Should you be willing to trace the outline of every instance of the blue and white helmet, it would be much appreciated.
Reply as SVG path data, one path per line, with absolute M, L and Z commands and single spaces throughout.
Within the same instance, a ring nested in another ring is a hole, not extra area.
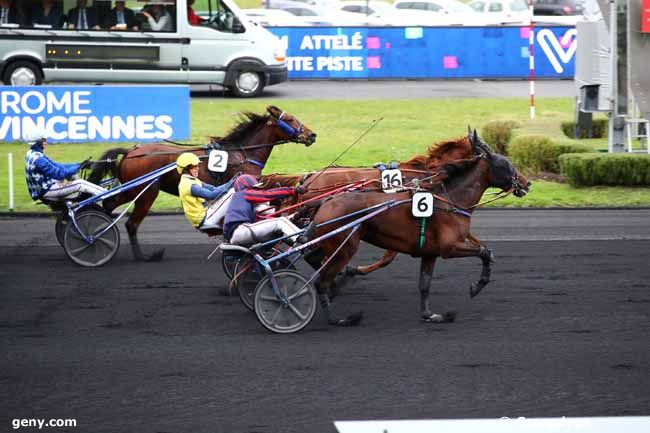
M 47 138 L 47 131 L 43 128 L 36 127 L 23 133 L 23 139 L 30 144 L 30 146 L 41 142 Z

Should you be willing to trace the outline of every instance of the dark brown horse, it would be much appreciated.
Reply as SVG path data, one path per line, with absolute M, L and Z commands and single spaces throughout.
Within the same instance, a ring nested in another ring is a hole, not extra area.
M 225 137 L 213 138 L 223 150 L 228 152 L 228 164 L 225 172 L 216 177 L 208 171 L 207 164 L 201 164 L 199 177 L 203 182 L 216 185 L 223 183 L 238 173 L 260 174 L 270 155 L 274 145 L 290 142 L 300 143 L 309 146 L 316 140 L 316 134 L 303 124 L 298 119 L 274 106 L 268 106 L 266 116 L 248 112 L 242 114 L 243 118 Z M 89 178 L 90 182 L 98 182 L 108 171 L 123 183 L 151 172 L 175 161 L 181 152 L 191 152 L 203 157 L 211 150 L 204 147 L 184 147 L 161 144 L 146 144 L 128 149 L 118 148 L 108 150 L 100 158 L 103 162 L 96 163 Z M 148 257 L 143 254 L 138 241 L 137 232 L 139 226 L 148 213 L 160 190 L 177 196 L 180 176 L 175 170 L 164 175 L 135 201 L 135 206 L 126 223 L 133 254 L 136 260 L 160 260 L 165 250 L 160 250 Z M 104 201 L 103 205 L 105 210 L 110 213 L 117 207 L 135 199 L 144 186 L 124 192 Z M 115 162 L 122 155 L 119 163 Z
M 492 153 L 487 145 L 480 140 L 474 131 L 471 138 L 474 158 L 448 163 L 441 167 L 446 174 L 444 182 L 431 190 L 438 195 L 436 210 L 429 219 L 414 218 L 411 213 L 411 192 L 388 194 L 380 192 L 351 192 L 340 195 L 322 204 L 315 216 L 314 221 L 320 223 L 391 200 L 405 203 L 394 207 L 362 223 L 336 255 L 335 251 L 351 231 L 346 231 L 322 242 L 307 260 L 314 266 L 320 266 L 325 257 L 333 258 L 321 270 L 317 285 L 320 301 L 330 324 L 341 325 L 357 324 L 361 319 L 361 312 L 342 320 L 336 317 L 331 308 L 328 292 L 338 273 L 342 271 L 358 249 L 361 239 L 382 248 L 409 254 L 421 258 L 419 286 L 421 297 L 421 318 L 430 322 L 452 321 L 456 313 L 432 313 L 429 304 L 429 289 L 436 258 L 480 257 L 483 267 L 480 280 L 471 285 L 470 296 L 476 296 L 489 281 L 491 270 L 492 253 L 483 244 L 468 243 L 471 214 L 488 187 L 511 190 L 520 197 L 526 194 L 530 184 L 512 165 L 505 157 Z M 321 235 L 350 221 L 343 222 L 319 228 L 317 234 Z M 421 239 L 421 224 L 425 224 L 424 235 Z
M 376 168 L 331 167 L 321 172 L 310 173 L 299 175 L 282 175 L 274 174 L 262 176 L 262 181 L 270 187 L 279 184 L 285 186 L 293 186 L 302 181 L 309 190 L 300 200 L 307 200 L 323 193 L 360 180 L 376 180 L 375 186 L 380 185 L 380 178 L 381 172 Z M 472 149 L 470 135 L 458 139 L 441 142 L 428 147 L 426 154 L 422 155 L 416 155 L 407 161 L 399 163 L 399 168 L 405 176 L 412 178 L 421 178 L 430 176 L 434 173 L 445 163 L 456 160 L 466 159 L 472 157 Z M 387 250 L 379 261 L 366 266 L 354 267 L 350 266 L 346 270 L 347 275 L 365 275 L 391 264 L 398 252 Z M 481 242 L 470 233 L 469 240 L 477 244 Z

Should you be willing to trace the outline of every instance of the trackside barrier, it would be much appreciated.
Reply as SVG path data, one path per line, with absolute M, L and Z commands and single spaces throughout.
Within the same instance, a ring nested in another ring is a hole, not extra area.
M 14 184 L 13 173 L 13 153 L 8 153 L 8 186 L 9 192 L 8 190 L 9 198 L 9 211 L 13 211 L 14 205 L 14 187 L 13 182 Z
M 339 421 L 334 423 L 339 433 L 478 433 L 564 433 L 568 432 L 591 433 L 645 433 L 650 431 L 650 417 L 646 416 L 628 417 L 542 418 L 509 417 L 505 416 L 499 419 L 439 420 L 367 421 Z
M 287 61 L 290 79 L 348 79 L 352 78 L 379 79 L 419 78 L 426 79 L 470 78 L 485 79 L 530 79 L 530 25 L 524 26 L 472 27 L 268 27 L 270 31 L 281 39 L 287 47 Z M 547 79 L 572 79 L 574 75 L 574 65 L 577 37 L 576 28 L 565 26 L 540 26 L 534 28 L 535 77 Z
M 33 129 L 46 129 L 49 142 L 152 142 L 168 139 L 184 140 L 190 138 L 190 97 L 189 86 L 132 86 L 112 85 L 108 86 L 44 86 L 22 87 L 0 86 L 0 141 L 22 141 Z

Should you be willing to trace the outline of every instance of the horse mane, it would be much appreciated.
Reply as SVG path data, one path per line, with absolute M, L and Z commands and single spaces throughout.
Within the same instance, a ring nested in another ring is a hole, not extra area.
M 469 145 L 467 137 L 463 137 L 459 139 L 444 141 L 428 146 L 425 154 L 419 154 L 415 155 L 408 160 L 405 164 L 425 166 L 428 168 L 433 168 L 439 165 L 442 160 L 446 159 L 446 154 L 451 152 L 456 147 L 465 146 Z
M 234 126 L 227 134 L 225 137 L 210 137 L 213 138 L 218 138 L 221 144 L 234 143 L 241 143 L 245 137 L 249 135 L 251 130 L 254 130 L 269 120 L 269 115 L 261 115 L 247 111 L 239 114 L 239 123 Z
M 448 162 L 442 165 L 442 169 L 447 176 L 447 181 L 453 181 L 462 176 L 468 171 L 474 168 L 482 158 L 476 155 L 475 157 L 468 159 L 457 160 Z

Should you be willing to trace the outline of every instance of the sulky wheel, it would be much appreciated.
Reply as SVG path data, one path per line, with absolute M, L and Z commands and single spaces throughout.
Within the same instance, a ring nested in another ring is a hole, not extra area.
M 64 248 L 64 238 L 66 229 L 68 225 L 68 216 L 64 213 L 60 213 L 57 217 L 55 225 L 55 232 L 56 238 L 59 244 Z
M 255 289 L 262 278 L 266 275 L 262 266 L 250 255 L 246 254 L 237 260 L 233 274 L 236 278 L 234 285 L 244 306 L 250 311 L 254 311 L 254 297 Z
M 234 273 L 236 264 L 240 258 L 242 253 L 222 252 L 221 255 L 221 262 L 222 268 L 228 279 L 228 280 L 232 280 Z M 225 296 L 235 296 L 235 290 L 234 285 L 230 284 L 226 288 L 220 287 L 219 290 L 219 294 Z
M 64 238 L 67 227 L 69 223 L 69 217 L 66 211 L 63 211 L 58 214 L 55 225 L 55 232 L 56 238 L 59 244 L 64 248 Z M 82 212 L 86 212 L 93 211 L 97 212 L 104 213 L 103 209 L 99 206 L 95 204 L 91 204 L 87 206 L 76 211 L 78 216 Z
M 285 334 L 298 332 L 307 326 L 314 317 L 317 306 L 317 296 L 316 291 L 298 271 L 285 269 L 273 272 L 279 290 L 286 302 L 276 297 L 270 278 L 266 277 L 259 283 L 256 289 L 254 299 L 255 312 L 259 322 L 267 329 L 275 333 L 281 333 Z
M 252 311 L 254 310 L 254 301 L 255 289 L 260 281 L 266 274 L 263 267 L 250 255 L 245 255 L 238 260 L 233 274 L 238 277 L 235 282 L 235 286 L 239 295 L 240 299 L 246 308 Z M 287 260 L 282 259 L 271 263 L 271 267 L 274 271 L 281 269 L 295 269 L 291 262 Z
M 222 267 L 224 272 L 230 281 L 232 280 L 235 270 L 236 265 L 242 254 L 234 254 L 229 252 L 225 252 L 221 254 Z
M 118 228 L 115 224 L 103 234 L 89 243 L 84 238 L 77 230 L 75 226 L 68 221 L 64 237 L 64 249 L 69 258 L 74 262 L 82 266 L 89 267 L 95 267 L 100 266 L 110 261 L 119 249 L 120 237 Z M 84 234 L 89 237 L 98 234 L 112 223 L 112 219 L 102 212 L 90 211 L 85 211 L 76 216 L 77 225 Z

